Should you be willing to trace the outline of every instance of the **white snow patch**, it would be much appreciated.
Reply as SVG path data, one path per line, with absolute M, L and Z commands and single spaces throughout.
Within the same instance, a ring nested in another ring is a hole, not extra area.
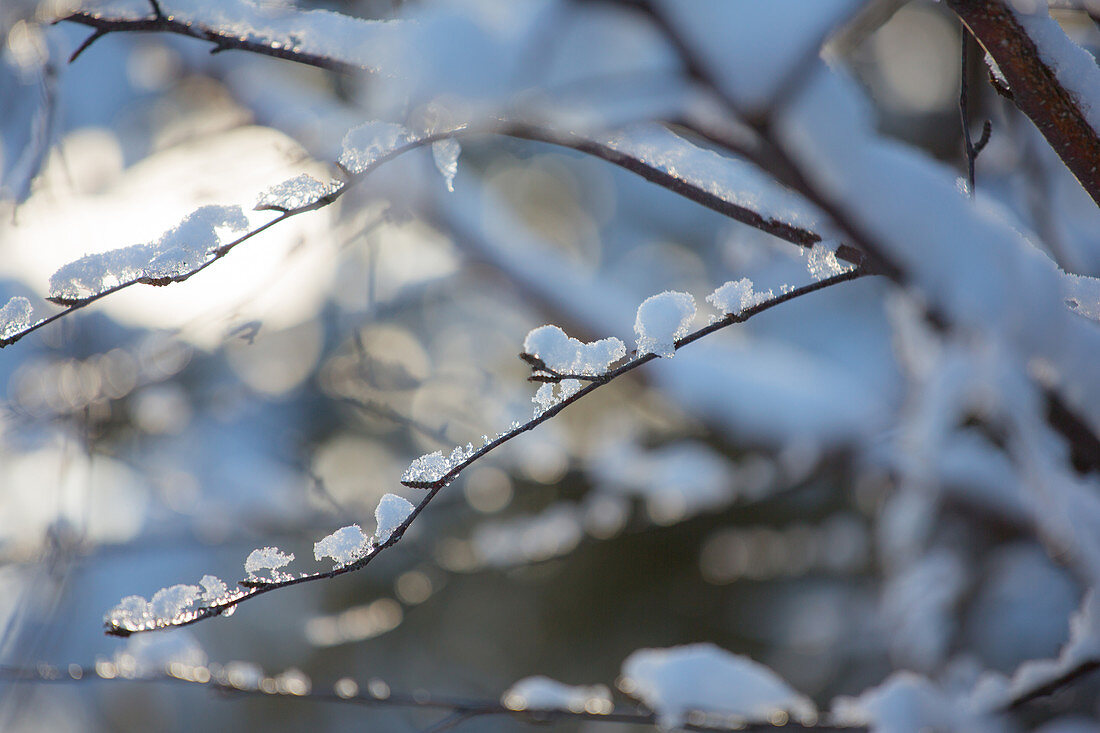
M 245 562 L 245 568 L 249 580 L 267 580 L 271 582 L 281 582 L 291 578 L 291 574 L 277 570 L 284 567 L 294 560 L 294 553 L 284 553 L 277 548 L 268 546 L 256 549 L 251 552 Z M 270 578 L 263 578 L 259 575 L 265 571 L 270 571 Z
M 381 545 L 388 541 L 394 532 L 410 515 L 414 510 L 414 506 L 407 500 L 396 495 L 387 493 L 380 500 L 375 512 L 377 527 L 374 538 L 377 544 Z
M 172 619 L 189 610 L 198 602 L 203 590 L 198 586 L 192 585 L 178 584 L 156 591 L 149 603 L 150 612 L 159 619 Z
M 638 337 L 637 342 L 639 354 L 652 353 L 662 357 L 671 357 L 675 355 L 675 340 L 687 334 L 696 312 L 696 305 L 693 296 L 687 293 L 672 291 L 666 291 L 646 299 L 638 308 L 634 329 Z
M 1083 276 L 1062 272 L 1061 276 L 1062 294 L 1067 306 L 1075 312 L 1093 320 L 1100 321 L 1100 279 L 1092 277 Z
M 151 282 L 176 278 L 193 271 L 208 261 L 223 244 L 222 233 L 241 232 L 248 228 L 248 220 L 239 206 L 204 206 L 187 215 L 179 224 L 154 242 L 134 245 L 84 257 L 60 267 L 50 279 L 50 299 L 62 304 L 81 302 L 115 287 L 132 282 Z
M 371 546 L 371 540 L 363 532 L 357 523 L 344 527 L 325 537 L 314 545 L 314 555 L 316 560 L 320 561 L 325 557 L 331 558 L 335 563 L 337 567 L 347 565 L 361 559 Z
M 751 279 L 746 277 L 735 281 L 728 281 L 707 296 L 706 300 L 711 303 L 713 307 L 724 315 L 738 314 L 774 298 L 774 294 L 772 290 L 757 292 Z
M 532 710 L 568 710 L 575 713 L 606 713 L 614 709 L 609 690 L 605 685 L 575 686 L 565 684 L 544 676 L 533 676 L 522 679 L 513 685 L 502 695 L 501 702 L 508 708 L 515 711 Z
M 557 325 L 545 325 L 531 330 L 527 335 L 524 342 L 524 349 L 526 353 L 539 358 L 550 369 L 560 374 L 575 374 L 589 376 L 596 376 L 606 373 L 611 364 L 624 356 L 626 352 L 625 346 L 620 339 L 612 337 L 586 343 L 570 337 Z
M 684 724 L 691 711 L 739 715 L 752 720 L 767 720 L 779 712 L 786 712 L 796 722 L 809 722 L 816 719 L 816 708 L 808 698 L 798 693 L 768 668 L 746 657 L 730 653 L 712 644 L 707 643 L 660 649 L 644 649 L 633 652 L 623 663 L 620 686 L 623 691 L 639 699 L 657 714 L 659 728 L 669 730 Z
M 839 244 L 837 241 L 821 241 L 814 244 L 810 250 L 807 263 L 807 267 L 812 278 L 816 281 L 822 280 L 842 274 L 855 266 L 848 263 L 841 264 L 836 255 L 836 251 Z
M 200 579 L 200 585 L 202 589 L 201 602 L 208 604 L 213 603 L 225 597 L 228 593 L 228 589 L 227 584 L 218 577 L 207 574 Z

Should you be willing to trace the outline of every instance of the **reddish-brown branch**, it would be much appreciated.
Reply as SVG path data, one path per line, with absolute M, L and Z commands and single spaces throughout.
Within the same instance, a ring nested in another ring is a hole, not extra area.
M 985 50 L 994 59 L 1007 82 L 1016 105 L 1035 125 L 1095 202 L 1100 206 L 1100 139 L 1083 114 L 1080 104 L 1058 81 L 1054 72 L 1042 59 L 1038 49 L 1012 12 L 1002 0 L 948 0 L 948 4 L 956 13 Z

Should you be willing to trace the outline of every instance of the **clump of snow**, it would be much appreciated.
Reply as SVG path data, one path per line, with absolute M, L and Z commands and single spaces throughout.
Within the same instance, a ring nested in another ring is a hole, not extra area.
M 423 455 L 413 461 L 406 469 L 401 480 L 403 484 L 429 484 L 440 480 L 450 469 L 447 459 L 443 456 L 442 451 L 436 451 Z
M 652 353 L 662 357 L 671 357 L 675 355 L 675 340 L 687 335 L 696 312 L 696 305 L 693 296 L 687 293 L 672 291 L 666 291 L 646 299 L 638 308 L 634 329 L 637 336 L 638 353 L 643 354 Z
M 360 559 L 370 549 L 371 541 L 362 531 L 358 523 L 343 527 L 314 544 L 314 555 L 316 560 L 320 561 L 325 557 L 331 558 L 335 563 L 337 567 L 347 565 Z
M 208 604 L 213 603 L 224 597 L 228 594 L 228 589 L 227 584 L 218 577 L 207 574 L 200 579 L 200 585 L 202 589 L 201 601 Z
M 450 471 L 470 458 L 476 451 L 471 442 L 464 446 L 456 446 L 446 458 L 440 450 L 419 457 L 408 466 L 402 476 L 401 483 L 413 487 L 424 487 L 439 481 Z
M 461 152 L 461 144 L 453 138 L 449 138 L 433 143 L 432 148 L 433 159 L 437 168 L 443 177 L 448 190 L 453 193 L 454 189 L 453 183 L 458 169 L 458 159 Z
M 343 140 L 339 163 L 351 174 L 361 174 L 387 156 L 416 140 L 415 136 L 403 126 L 393 123 L 378 121 L 370 121 L 348 131 Z
M 262 193 L 254 208 L 260 210 L 294 211 L 313 205 L 333 190 L 332 185 L 324 183 L 307 174 L 302 174 L 273 186 Z
M 807 263 L 807 267 L 812 278 L 816 281 L 822 280 L 842 274 L 854 266 L 847 263 L 843 264 L 837 259 L 836 250 L 839 243 L 835 241 L 821 241 L 814 244 L 810 250 Z
M 262 580 L 272 582 L 281 582 L 291 578 L 290 573 L 282 572 L 277 569 L 284 567 L 294 560 L 294 553 L 284 553 L 277 548 L 269 546 L 253 550 L 246 559 L 245 568 L 249 580 Z M 270 578 L 264 578 L 259 575 L 265 571 L 270 571 Z
M 520 680 L 510 687 L 502 696 L 501 701 L 504 706 L 514 711 L 535 710 L 568 710 L 575 713 L 607 714 L 613 710 L 613 705 L 608 688 L 604 685 L 582 686 L 571 686 L 543 676 L 534 676 Z
M 189 610 L 198 602 L 203 590 L 198 586 L 193 585 L 177 584 L 157 591 L 149 602 L 150 612 L 159 619 L 172 619 Z
M 554 325 L 544 325 L 529 331 L 524 342 L 524 349 L 527 354 L 538 357 L 550 369 L 560 374 L 575 374 L 589 376 L 596 376 L 606 373 L 611 364 L 624 356 L 626 352 L 625 346 L 620 339 L 612 337 L 586 343 L 570 337 L 559 327 Z
M 633 652 L 623 663 L 620 686 L 623 691 L 639 699 L 657 714 L 658 724 L 663 730 L 670 730 L 686 722 L 687 715 L 693 711 L 738 715 L 754 720 L 765 720 L 780 712 L 786 712 L 795 722 L 809 722 L 816 719 L 816 708 L 810 700 L 793 689 L 770 669 L 743 656 L 735 655 L 708 643 L 661 649 L 644 649 Z
M 239 206 L 204 206 L 187 215 L 179 224 L 154 242 L 134 245 L 84 257 L 60 267 L 50 278 L 50 300 L 62 304 L 77 303 L 129 282 L 159 282 L 179 277 L 194 270 L 209 260 L 223 244 L 221 234 L 227 232 L 242 232 L 248 228 L 248 220 Z
M 27 298 L 21 296 L 11 297 L 0 310 L 0 340 L 10 338 L 29 327 L 32 310 L 32 305 Z
M 152 611 L 149 603 L 143 596 L 133 595 L 125 597 L 105 614 L 104 621 L 106 625 L 115 630 L 129 632 L 137 631 L 145 628 L 151 624 L 156 618 Z
M 739 314 L 746 310 L 757 306 L 774 298 L 774 293 L 771 289 L 759 292 L 755 291 L 752 280 L 746 277 L 735 281 L 728 281 L 705 298 L 713 307 L 724 315 Z
M 374 538 L 377 544 L 381 545 L 388 541 L 394 532 L 410 515 L 414 510 L 414 506 L 407 500 L 396 495 L 387 493 L 380 500 L 375 512 L 377 527 Z

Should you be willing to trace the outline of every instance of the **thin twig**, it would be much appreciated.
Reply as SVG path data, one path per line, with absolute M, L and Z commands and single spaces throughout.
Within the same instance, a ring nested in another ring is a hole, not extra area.
M 252 39 L 234 34 L 219 28 L 177 19 L 160 11 L 158 3 L 152 2 L 154 15 L 148 18 L 134 19 L 108 17 L 101 13 L 83 10 L 78 10 L 55 22 L 71 22 L 94 28 L 93 32 L 70 57 L 70 62 L 74 60 L 97 40 L 112 33 L 147 32 L 161 32 L 181 35 L 213 43 L 215 51 L 240 50 L 286 60 L 342 74 L 361 73 L 371 69 L 318 53 L 310 53 L 295 47 L 291 44 L 268 39 Z
M 975 189 L 975 161 L 988 142 L 991 134 L 991 120 L 985 120 L 983 124 L 982 133 L 977 143 L 973 144 L 969 124 L 968 51 L 970 43 L 970 35 L 964 24 L 961 30 L 960 94 L 959 105 L 964 143 L 964 150 L 967 161 L 968 175 L 968 194 L 973 198 Z

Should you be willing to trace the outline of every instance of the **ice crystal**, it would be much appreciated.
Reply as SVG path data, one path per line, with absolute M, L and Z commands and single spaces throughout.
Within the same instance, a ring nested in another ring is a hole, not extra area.
M 378 121 L 371 121 L 350 130 L 344 137 L 339 162 L 349 173 L 356 174 L 363 173 L 384 158 L 417 139 L 407 129 L 400 125 Z
M 177 584 L 160 590 L 155 593 L 149 603 L 150 612 L 158 619 L 172 619 L 189 610 L 199 599 L 202 593 L 202 587 L 191 585 Z
M 406 484 L 429 484 L 440 480 L 450 468 L 447 460 L 439 450 L 419 457 L 410 464 L 403 474 L 401 481 Z
M 371 541 L 362 531 L 358 524 L 353 524 L 342 528 L 322 539 L 314 545 L 314 555 L 316 560 L 320 561 L 325 557 L 331 558 L 335 563 L 337 567 L 347 565 L 361 559 L 371 546 Z
M 202 589 L 201 602 L 208 604 L 214 603 L 228 594 L 228 588 L 226 583 L 216 576 L 210 575 L 204 575 L 200 580 L 200 585 Z
M 695 300 L 689 293 L 666 291 L 644 301 L 638 308 L 634 329 L 637 336 L 638 353 L 643 354 L 651 353 L 664 357 L 671 357 L 675 355 L 675 340 L 687 334 L 696 312 Z
M 29 327 L 32 308 L 30 301 L 26 297 L 17 296 L 11 298 L 0 310 L 0 340 L 9 338 Z
M 444 178 L 448 191 L 453 192 L 454 188 L 453 182 L 458 170 L 458 159 L 461 152 L 461 144 L 453 138 L 449 138 L 433 143 L 432 148 L 433 159 L 437 168 Z
M 377 527 L 374 540 L 379 544 L 383 544 L 388 541 L 396 529 L 407 519 L 414 509 L 413 505 L 405 499 L 396 495 L 387 493 L 380 500 L 375 512 Z

